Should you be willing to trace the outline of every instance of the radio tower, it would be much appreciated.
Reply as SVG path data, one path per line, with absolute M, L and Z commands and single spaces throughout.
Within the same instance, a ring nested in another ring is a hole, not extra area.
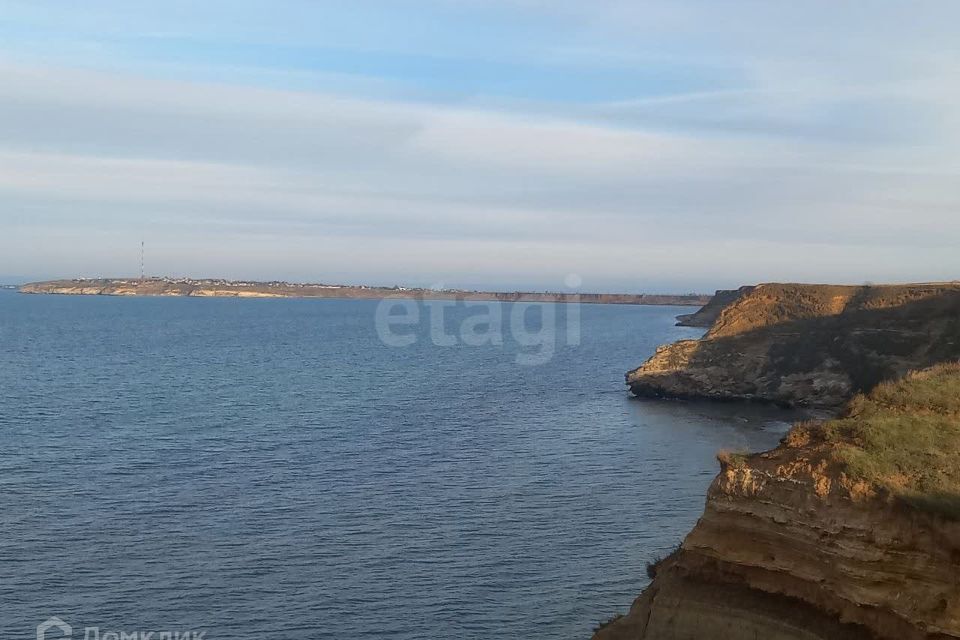
M 144 279 L 144 242 L 142 239 L 141 243 L 140 268 L 140 281 L 142 282 Z

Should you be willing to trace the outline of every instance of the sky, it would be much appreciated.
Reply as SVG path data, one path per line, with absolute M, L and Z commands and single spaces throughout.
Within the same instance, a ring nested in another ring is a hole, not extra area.
M 847 0 L 549 0 L 204 0 L 86 0 L 81 3 L 0 0 L 0 279 L 137 275 L 143 239 L 147 274 L 394 285 L 561 290 L 573 275 L 590 291 L 698 292 L 768 281 L 869 283 L 960 279 L 960 4 L 952 0 L 907 2 Z

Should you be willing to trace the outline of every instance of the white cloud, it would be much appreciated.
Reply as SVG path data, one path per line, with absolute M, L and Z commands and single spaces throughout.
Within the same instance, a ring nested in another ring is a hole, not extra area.
M 960 241 L 960 167 L 955 150 L 960 140 L 960 93 L 953 79 L 960 67 L 956 51 L 945 40 L 949 27 L 925 15 L 911 26 L 893 9 L 866 18 L 850 4 L 834 10 L 835 25 L 821 25 L 823 8 L 773 8 L 767 3 L 545 3 L 529 0 L 518 10 L 580 21 L 579 38 L 534 43 L 536 62 L 583 68 L 598 60 L 623 68 L 649 60 L 724 71 L 725 86 L 620 100 L 567 103 L 543 99 L 512 103 L 481 97 L 460 105 L 166 79 L 128 71 L 80 70 L 61 63 L 0 62 L 0 273 L 126 272 L 129 257 L 110 248 L 152 238 L 155 271 L 264 277 L 431 282 L 558 283 L 568 272 L 578 272 L 597 288 L 708 287 L 765 279 L 847 280 L 930 279 L 960 272 L 960 258 L 948 249 Z M 842 34 L 859 22 L 870 27 Z

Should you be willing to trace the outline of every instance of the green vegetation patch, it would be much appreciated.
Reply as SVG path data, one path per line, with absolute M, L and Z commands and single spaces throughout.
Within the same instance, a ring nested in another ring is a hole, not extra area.
M 868 395 L 856 397 L 850 404 L 846 417 L 825 423 L 821 428 L 826 439 L 837 444 L 839 457 L 847 466 L 849 475 L 885 487 L 912 507 L 960 520 L 960 364 L 948 364 L 912 374 L 899 381 L 881 384 Z

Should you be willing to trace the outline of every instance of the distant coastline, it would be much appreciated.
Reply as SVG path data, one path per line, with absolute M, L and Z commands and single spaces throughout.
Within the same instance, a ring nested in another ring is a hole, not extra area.
M 395 298 L 515 302 L 541 302 L 680 306 L 703 307 L 714 296 L 706 294 L 631 294 L 609 293 L 533 292 L 499 292 L 453 289 L 437 289 L 306 283 L 239 281 L 216 279 L 168 278 L 133 278 L 83 279 L 43 281 L 19 286 L 19 292 L 27 294 L 141 296 L 237 297 L 248 298 L 327 298 L 372 299 Z

